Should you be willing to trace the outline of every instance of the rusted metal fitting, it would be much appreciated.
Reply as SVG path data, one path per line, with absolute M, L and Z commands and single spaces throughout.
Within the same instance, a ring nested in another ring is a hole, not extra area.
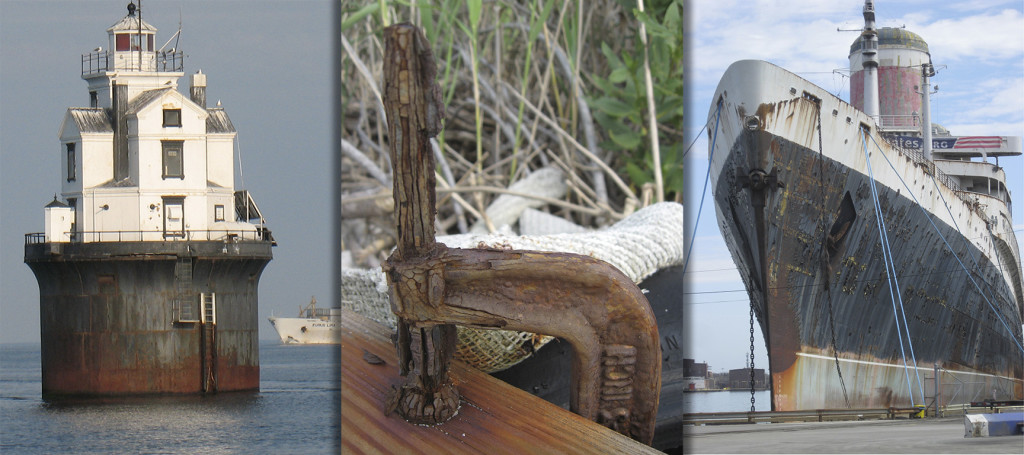
M 398 247 L 383 267 L 389 285 L 392 309 L 399 318 L 398 348 L 400 371 L 407 383 L 391 392 L 388 407 L 414 423 L 442 423 L 457 413 L 458 395 L 446 374 L 455 347 L 454 324 L 471 327 L 528 331 L 556 336 L 569 342 L 574 351 L 570 410 L 646 444 L 652 441 L 661 383 L 661 359 L 657 325 L 646 298 L 631 280 L 610 264 L 583 255 L 491 249 L 450 249 L 434 241 L 434 161 L 428 138 L 437 132 L 436 125 L 416 123 L 438 121 L 443 114 L 434 82 L 433 58 L 419 29 L 404 23 L 385 29 L 385 107 L 388 117 L 394 175 L 395 215 L 399 240 Z M 415 103 L 436 104 L 432 109 Z

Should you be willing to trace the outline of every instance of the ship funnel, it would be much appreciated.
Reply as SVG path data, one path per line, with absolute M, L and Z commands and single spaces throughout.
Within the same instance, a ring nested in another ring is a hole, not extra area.
M 851 73 L 850 86 L 850 103 L 873 118 L 880 127 L 887 132 L 919 137 L 923 121 L 921 117 L 922 97 L 916 91 L 921 84 L 921 66 L 931 63 L 927 43 L 918 35 L 902 28 L 884 27 L 876 29 L 873 3 L 867 0 L 864 7 L 865 28 L 851 46 L 849 57 Z

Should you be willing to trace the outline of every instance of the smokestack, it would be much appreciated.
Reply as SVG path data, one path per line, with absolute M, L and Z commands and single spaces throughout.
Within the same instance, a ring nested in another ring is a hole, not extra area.
M 195 74 L 191 75 L 190 94 L 190 99 L 203 108 L 206 109 L 206 75 L 199 70 Z

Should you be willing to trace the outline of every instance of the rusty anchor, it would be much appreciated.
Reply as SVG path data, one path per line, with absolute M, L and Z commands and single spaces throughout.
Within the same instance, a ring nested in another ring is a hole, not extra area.
M 397 349 L 403 385 L 393 388 L 388 398 L 387 412 L 396 411 L 411 423 L 440 425 L 458 412 L 459 396 L 447 374 L 457 341 L 455 325 L 489 329 L 520 330 L 556 336 L 569 342 L 573 349 L 571 411 L 649 445 L 653 437 L 661 383 L 661 360 L 657 323 L 644 295 L 633 282 L 610 264 L 583 255 L 491 249 L 454 249 L 435 242 L 435 166 L 429 139 L 439 132 L 444 111 L 436 81 L 436 65 L 423 32 L 408 23 L 385 28 L 384 101 L 388 124 L 394 187 L 393 196 L 399 245 L 382 267 L 387 279 L 392 310 L 398 317 Z

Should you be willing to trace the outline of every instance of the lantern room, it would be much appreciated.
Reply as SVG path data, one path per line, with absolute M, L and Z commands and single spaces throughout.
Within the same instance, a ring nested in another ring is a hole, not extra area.
M 149 52 L 153 51 L 154 36 L 155 30 L 151 25 L 143 22 L 136 18 L 136 8 L 134 4 L 128 4 L 129 15 L 107 31 L 111 36 L 111 46 L 114 50 L 119 52 L 126 51 L 136 51 L 140 50 Z M 140 47 L 140 42 L 144 45 Z M 140 41 L 140 36 L 143 37 Z

